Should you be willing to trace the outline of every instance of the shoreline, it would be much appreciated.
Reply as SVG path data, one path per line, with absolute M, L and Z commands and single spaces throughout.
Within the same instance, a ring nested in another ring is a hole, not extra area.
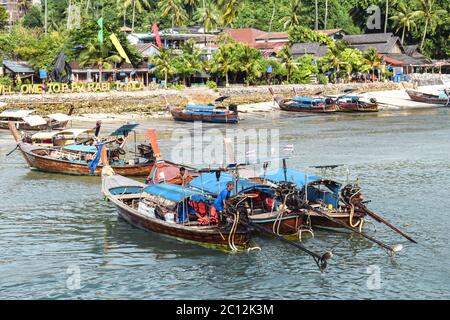
M 241 114 L 251 113 L 270 112 L 280 110 L 278 106 L 274 103 L 269 92 L 269 86 L 254 86 L 250 87 L 234 86 L 235 87 L 213 89 L 205 88 L 189 88 L 181 90 L 161 90 L 125 92 L 45 94 L 39 95 L 18 95 L 0 96 L 0 101 L 7 103 L 0 110 L 23 108 L 33 109 L 43 115 L 55 112 L 67 112 L 71 106 L 75 107 L 73 121 L 92 121 L 103 120 L 114 121 L 156 119 L 171 119 L 170 115 L 166 110 L 165 96 L 173 106 L 183 106 L 189 102 L 207 104 L 219 96 L 226 95 L 230 97 L 227 101 L 238 104 L 238 109 Z M 405 87 L 412 87 L 411 83 L 403 84 L 388 82 L 376 83 L 335 84 L 321 85 L 289 85 L 271 86 L 276 94 L 289 97 L 294 95 L 294 87 L 297 94 L 310 96 L 319 93 L 334 96 L 342 94 L 342 90 L 350 88 L 367 100 L 374 97 L 380 104 L 382 110 L 402 110 L 406 109 L 435 108 L 439 106 L 411 101 L 405 91 Z M 445 85 L 420 86 L 418 90 L 431 93 L 447 86 Z

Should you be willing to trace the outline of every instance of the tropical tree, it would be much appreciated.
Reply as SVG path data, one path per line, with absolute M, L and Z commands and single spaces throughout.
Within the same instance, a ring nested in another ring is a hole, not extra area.
M 222 19 L 222 25 L 232 25 L 238 14 L 239 9 L 240 5 L 240 1 L 238 0 L 218 0 L 218 7 L 223 8 Z
M 23 25 L 26 27 L 30 28 L 34 28 L 43 27 L 43 17 L 42 15 L 40 6 L 32 6 L 24 17 L 23 20 Z
M 245 73 L 245 81 L 247 86 L 252 79 L 259 78 L 263 75 L 263 67 L 262 56 L 259 50 L 250 47 L 244 44 L 240 43 L 237 46 L 236 58 L 239 70 Z
M 97 41 L 93 43 L 89 43 L 84 50 L 80 53 L 79 58 L 80 65 L 84 67 L 98 67 L 99 71 L 99 80 L 101 83 L 102 75 L 102 70 L 109 70 L 113 68 L 115 63 L 119 63 L 123 60 L 118 54 L 112 53 L 109 47 L 100 45 Z
M 404 44 L 405 30 L 409 31 L 416 28 L 414 13 L 410 8 L 411 7 L 407 6 L 403 3 L 399 3 L 396 14 L 390 18 L 393 22 L 396 27 L 396 32 L 399 32 L 401 28 L 402 30 L 402 34 L 401 41 L 402 45 Z
M 155 55 L 151 58 L 151 62 L 155 64 L 156 68 L 157 71 L 163 74 L 164 74 L 165 83 L 164 84 L 165 88 L 167 88 L 168 76 L 175 73 L 176 69 L 173 64 L 173 59 L 171 50 L 169 49 L 161 48 L 163 49 L 160 49 L 159 55 Z
M 184 24 L 188 19 L 188 18 L 187 14 L 182 4 L 181 0 L 163 0 L 158 3 L 158 6 L 161 12 L 162 17 L 170 16 L 171 20 L 172 28 L 175 26 L 179 26 Z
M 29 8 L 31 8 L 33 4 L 33 1 L 31 0 L 17 0 L 17 4 L 16 4 L 19 11 L 23 13 L 27 12 Z
M 328 29 L 327 28 L 328 12 L 328 0 L 325 0 L 325 10 L 324 25 L 324 30 Z
M 281 19 L 281 21 L 283 24 L 284 29 L 288 29 L 288 28 L 300 25 L 300 19 L 301 11 L 302 7 L 301 0 L 290 0 L 289 3 L 289 14 Z
M 142 12 L 144 8 L 148 8 L 150 5 L 148 1 L 149 0 L 124 0 L 123 6 L 125 11 L 128 7 L 132 6 L 133 7 L 132 22 L 132 31 L 133 29 L 134 31 L 136 9 L 140 14 Z
M 213 1 L 214 0 L 210 0 L 206 2 L 204 7 L 201 8 L 197 11 L 196 20 L 203 24 L 205 33 L 207 33 L 216 29 L 220 21 L 218 9 L 217 8 Z
M 423 48 L 427 33 L 429 30 L 434 31 L 438 25 L 442 23 L 443 19 L 440 19 L 447 14 L 446 10 L 438 9 L 435 4 L 435 0 L 420 0 L 419 5 L 420 9 L 414 12 L 414 17 L 421 19 L 425 24 L 421 43 L 420 48 Z
M 375 68 L 381 66 L 381 59 L 378 54 L 376 49 L 372 48 L 366 50 L 363 54 L 363 63 L 369 66 L 372 73 L 372 80 L 374 79 L 375 75 Z
M 289 47 L 290 46 L 285 46 L 278 52 L 277 56 L 280 58 L 282 67 L 286 68 L 287 74 L 287 82 L 290 83 L 292 74 L 297 68 L 297 64 L 296 66 L 295 60 L 292 55 L 292 53 Z
M 388 17 L 389 9 L 389 0 L 386 0 L 385 18 L 384 34 L 385 32 L 386 34 L 387 30 Z
M 196 72 L 200 72 L 202 69 L 202 59 L 201 61 L 202 50 L 195 46 L 195 42 L 191 39 L 186 41 L 181 48 L 183 53 L 174 57 L 173 66 L 177 69 L 177 74 L 181 74 L 183 77 L 183 82 L 185 86 L 187 83 L 187 77 L 189 80 L 188 82 L 190 86 L 190 77 L 194 75 Z
M 297 59 L 296 64 L 297 62 L 297 68 L 295 72 L 293 72 L 292 78 L 293 82 L 297 83 L 301 83 L 305 84 L 310 83 L 311 75 L 317 75 L 319 70 L 318 69 L 318 65 L 315 57 L 311 55 L 306 54 Z
M 211 72 L 220 74 L 225 76 L 226 86 L 227 88 L 229 85 L 229 73 L 237 70 L 236 56 L 234 48 L 235 44 L 233 43 L 228 43 L 219 47 L 219 48 L 214 54 L 211 63 L 210 62 L 211 68 Z
M 315 0 L 315 25 L 314 30 L 318 30 L 318 0 Z
M 8 22 L 9 16 L 6 10 L 3 6 L 0 6 L 0 30 L 1 30 L 6 26 Z

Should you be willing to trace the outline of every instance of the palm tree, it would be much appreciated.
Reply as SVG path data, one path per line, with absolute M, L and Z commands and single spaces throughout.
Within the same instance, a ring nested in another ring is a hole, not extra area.
M 163 0 L 158 3 L 158 5 L 161 11 L 161 15 L 164 17 L 169 16 L 171 16 L 172 25 L 172 29 L 175 25 L 178 26 L 183 25 L 186 20 L 188 19 L 187 14 L 185 10 L 182 5 L 181 0 Z
M 402 46 L 404 43 L 405 31 L 407 30 L 409 31 L 416 28 L 416 26 L 414 14 L 404 3 L 399 3 L 398 7 L 397 8 L 398 13 L 390 18 L 393 22 L 396 27 L 396 32 L 398 32 L 401 28 L 402 30 L 402 35 L 401 40 Z
M 239 70 L 247 75 L 246 76 L 245 81 L 248 86 L 251 78 L 253 77 L 257 78 L 261 77 L 263 71 L 261 62 L 261 58 L 262 58 L 261 54 L 257 49 L 251 48 L 248 45 L 240 44 L 238 48 L 238 52 L 237 54 L 239 58 Z
M 17 9 L 22 13 L 26 13 L 26 12 L 33 4 L 32 0 L 17 0 Z
M 375 73 L 375 67 L 379 67 L 381 64 L 381 59 L 378 54 L 376 49 L 372 48 L 366 50 L 363 54 L 363 63 L 369 66 L 371 71 L 372 71 L 372 80 L 374 79 Z
M 101 46 L 98 42 L 93 43 L 89 43 L 84 50 L 80 53 L 79 58 L 80 65 L 83 67 L 98 67 L 99 71 L 99 80 L 101 83 L 102 75 L 102 70 L 109 70 L 113 68 L 113 63 L 119 63 L 123 60 L 119 55 L 115 54 L 111 54 L 110 49 L 106 46 Z
M 143 10 L 145 6 L 147 9 L 150 5 L 148 1 L 149 0 L 124 0 L 124 1 L 123 5 L 125 10 L 130 6 L 132 5 L 133 6 L 132 25 L 132 30 L 134 30 L 134 28 L 136 9 L 140 14 Z
M 230 86 L 229 85 L 229 73 L 235 71 L 237 68 L 237 63 L 235 57 L 235 53 L 232 47 L 235 44 L 227 44 L 221 46 L 214 54 L 211 63 L 211 71 L 214 73 L 219 73 L 225 76 L 226 83 L 226 87 Z
M 240 4 L 239 0 L 219 0 L 217 1 L 219 8 L 223 8 L 222 21 L 222 25 L 232 25 L 237 16 L 239 9 Z
M 325 0 L 325 11 L 324 26 L 324 30 L 328 29 L 327 28 L 328 11 L 328 0 Z
M 302 7 L 301 0 L 290 0 L 289 5 L 289 15 L 283 18 L 282 18 L 281 22 L 283 23 L 284 30 L 294 26 L 300 25 L 300 16 Z
M 164 87 L 167 88 L 168 74 L 172 74 L 176 71 L 173 65 L 172 64 L 172 58 L 171 51 L 172 50 L 164 48 L 160 49 L 159 55 L 154 55 L 151 60 L 155 65 L 157 70 L 160 72 L 164 73 L 165 81 Z
M 280 58 L 282 66 L 286 69 L 287 73 L 287 81 L 289 84 L 291 77 L 292 73 L 297 67 L 295 63 L 295 59 L 292 56 L 291 50 L 290 50 L 289 46 L 285 45 L 278 53 L 277 56 Z
M 219 14 L 218 10 L 213 1 L 214 0 L 209 0 L 205 5 L 204 7 L 199 9 L 197 13 L 197 20 L 203 24 L 204 28 L 204 32 L 207 33 L 217 28 L 219 21 Z
M 428 27 L 433 32 L 437 26 L 442 23 L 441 16 L 445 16 L 447 14 L 446 10 L 440 9 L 435 8 L 435 0 L 420 0 L 419 3 L 420 9 L 414 12 L 414 17 L 423 20 L 425 23 L 422 40 L 421 43 L 420 48 L 424 48 L 423 47 L 426 37 L 428 31 Z
M 198 4 L 199 0 L 184 0 L 184 4 L 189 7 L 189 13 L 190 17 L 192 17 Z

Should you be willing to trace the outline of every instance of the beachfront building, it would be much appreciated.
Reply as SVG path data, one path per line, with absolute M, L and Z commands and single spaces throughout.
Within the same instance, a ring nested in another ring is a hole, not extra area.
M 1 65 L 3 65 L 1 74 L 8 76 L 15 82 L 19 81 L 23 83 L 25 82 L 34 83 L 34 79 L 36 72 L 31 65 L 24 61 L 3 60 Z
M 89 68 L 82 68 L 78 62 L 74 61 L 70 63 L 72 71 L 71 81 L 79 83 L 88 82 L 115 82 L 117 81 L 126 83 L 133 82 L 138 82 L 147 85 L 151 82 L 150 73 L 152 66 L 143 60 L 139 65 L 135 67 L 127 62 L 123 62 L 119 65 L 115 66 L 115 68 L 108 70 L 101 70 L 95 67 Z
M 399 38 L 391 33 L 371 33 L 373 34 L 350 35 L 343 36 L 343 40 L 347 42 L 352 47 L 364 51 L 371 48 L 376 49 L 378 53 L 386 64 L 388 64 L 394 67 L 394 74 L 408 74 L 420 71 L 422 66 L 430 65 L 432 61 L 417 51 L 418 46 L 403 46 L 401 43 Z

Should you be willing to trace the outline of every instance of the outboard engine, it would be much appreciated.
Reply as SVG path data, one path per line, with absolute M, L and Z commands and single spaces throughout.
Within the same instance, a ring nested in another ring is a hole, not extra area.
M 235 104 L 230 104 L 228 107 L 229 110 L 237 114 L 238 112 L 238 106 Z
M 370 98 L 369 102 L 370 101 L 372 103 L 377 103 L 377 99 L 375 98 Z
M 325 104 L 328 105 L 333 103 L 333 99 L 331 98 L 326 98 L 325 100 Z
M 143 144 L 141 144 L 137 146 L 138 152 L 139 150 L 139 155 L 143 158 L 147 159 L 148 160 L 155 160 L 155 157 L 153 149 L 151 145 Z

